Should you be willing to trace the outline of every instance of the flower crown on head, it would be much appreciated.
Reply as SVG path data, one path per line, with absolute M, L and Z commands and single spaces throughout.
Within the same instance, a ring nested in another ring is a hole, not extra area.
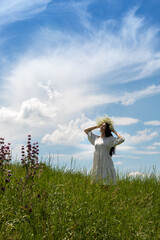
M 109 124 L 110 131 L 111 130 L 115 129 L 114 128 L 113 124 L 114 126 L 114 121 L 112 121 L 106 114 L 105 116 L 99 117 L 96 119 L 96 122 L 98 127 L 104 123 L 105 123 L 105 122 Z

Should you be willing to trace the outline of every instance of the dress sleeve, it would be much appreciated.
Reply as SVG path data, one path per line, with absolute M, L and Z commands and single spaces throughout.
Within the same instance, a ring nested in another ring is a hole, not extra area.
M 125 138 L 118 138 L 112 137 L 109 144 L 111 148 L 112 147 L 116 147 L 115 146 L 120 144 L 124 142 L 125 140 Z
M 92 145 L 94 145 L 95 141 L 98 136 L 92 133 L 93 132 L 88 132 L 88 139 Z

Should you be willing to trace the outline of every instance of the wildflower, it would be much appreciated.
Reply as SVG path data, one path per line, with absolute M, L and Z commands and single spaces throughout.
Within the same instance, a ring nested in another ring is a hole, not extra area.
M 5 187 L 2 187 L 0 188 L 3 192 L 7 189 Z
M 10 179 L 5 179 L 6 184 L 7 183 L 11 181 Z

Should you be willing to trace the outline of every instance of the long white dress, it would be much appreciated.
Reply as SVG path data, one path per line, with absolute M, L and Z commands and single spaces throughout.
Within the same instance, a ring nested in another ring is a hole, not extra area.
M 112 159 L 112 158 L 109 153 L 111 148 L 116 146 L 116 145 L 120 144 L 126 140 L 123 138 L 116 138 L 112 136 L 102 138 L 96 135 L 91 132 L 89 132 L 88 135 L 88 140 L 89 140 L 91 144 L 93 144 L 95 148 L 93 162 L 92 175 L 95 181 L 101 181 L 106 184 L 116 184 L 116 174 Z

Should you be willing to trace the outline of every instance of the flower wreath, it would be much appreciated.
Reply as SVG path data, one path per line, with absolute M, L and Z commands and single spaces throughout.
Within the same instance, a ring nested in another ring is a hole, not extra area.
M 113 124 L 114 126 L 114 121 L 110 119 L 106 114 L 105 116 L 99 117 L 96 119 L 97 126 L 100 127 L 100 125 L 101 125 L 106 122 L 107 123 L 109 124 L 110 131 L 111 130 L 115 129 L 114 128 Z

